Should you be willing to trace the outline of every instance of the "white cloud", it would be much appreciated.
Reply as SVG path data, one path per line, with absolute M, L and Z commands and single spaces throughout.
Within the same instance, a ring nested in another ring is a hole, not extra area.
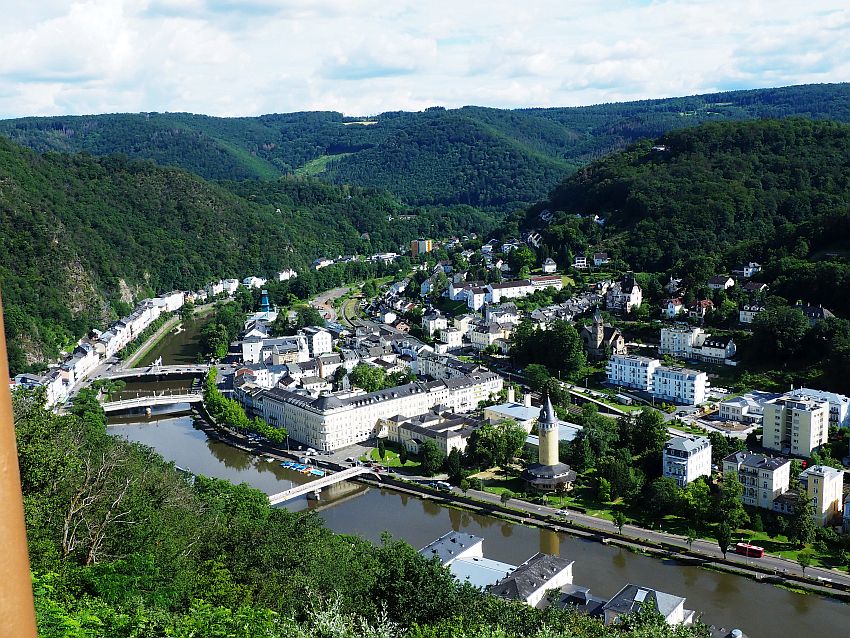
M 815 0 L 809 2 L 714 0 L 620 0 L 601 3 L 593 0 L 517 2 L 513 0 L 432 0 L 428 2 L 358 0 L 24 0 L 8 0 L 0 30 L 0 117 L 55 114 L 153 110 L 188 111 L 221 115 L 239 115 L 321 108 L 359 114 L 440 105 L 555 106 L 677 95 L 736 88 L 850 80 L 850 12 L 834 2 Z

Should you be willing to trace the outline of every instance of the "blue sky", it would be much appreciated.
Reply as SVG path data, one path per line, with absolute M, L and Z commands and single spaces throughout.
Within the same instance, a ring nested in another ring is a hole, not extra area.
M 850 10 L 844 2 L 729 1 L 585 0 L 427 0 L 423 1 L 323 0 L 6 0 L 0 28 L 0 117 L 142 111 L 187 111 L 217 115 L 245 115 L 303 110 L 335 110 L 358 116 L 391 110 L 474 104 L 499 107 L 565 106 L 691 94 L 721 90 L 850 80 Z

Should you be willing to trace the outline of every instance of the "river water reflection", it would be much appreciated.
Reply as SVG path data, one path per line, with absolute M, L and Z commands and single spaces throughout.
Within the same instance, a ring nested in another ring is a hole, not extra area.
M 686 607 L 700 611 L 707 622 L 727 628 L 741 627 L 750 638 L 778 638 L 815 635 L 838 638 L 850 634 L 850 606 L 815 595 L 802 595 L 737 576 L 681 565 L 553 532 L 512 524 L 490 517 L 473 514 L 388 490 L 370 488 L 354 483 L 343 483 L 331 491 L 323 491 L 321 501 L 298 499 L 286 504 L 290 510 L 318 509 L 330 529 L 378 541 L 385 530 L 419 548 L 451 529 L 484 537 L 485 556 L 518 565 L 538 550 L 574 559 L 574 583 L 590 588 L 593 594 L 608 598 L 629 582 L 652 587 L 687 598 Z M 245 482 L 271 495 L 308 480 L 305 476 L 214 440 L 193 427 L 192 416 L 156 410 L 150 420 L 138 415 L 110 418 L 110 432 L 152 447 L 167 459 L 193 472 L 238 483 Z M 186 331 L 166 339 L 144 359 L 150 362 L 162 354 L 164 365 L 195 362 L 198 335 L 203 323 L 197 322 Z M 171 381 L 161 384 L 144 383 L 127 385 L 126 393 L 147 392 L 153 389 L 180 389 L 190 382 Z
M 751 638 L 805 635 L 846 636 L 850 620 L 850 606 L 814 595 L 803 595 L 759 583 L 741 577 L 684 566 L 565 535 L 514 524 L 466 512 L 388 490 L 368 488 L 353 484 L 342 484 L 337 493 L 319 502 L 298 499 L 286 507 L 295 510 L 318 508 L 329 529 L 378 541 L 384 530 L 418 548 L 451 529 L 484 537 L 485 556 L 517 565 L 538 550 L 574 559 L 574 581 L 600 596 L 609 597 L 628 581 L 687 597 L 687 607 L 701 611 L 708 622 L 728 628 L 741 626 Z M 184 414 L 143 419 L 138 416 L 110 419 L 110 432 L 152 447 L 168 459 L 193 472 L 249 484 L 271 495 L 308 479 L 299 474 L 206 437 L 203 432 L 194 428 L 191 416 Z

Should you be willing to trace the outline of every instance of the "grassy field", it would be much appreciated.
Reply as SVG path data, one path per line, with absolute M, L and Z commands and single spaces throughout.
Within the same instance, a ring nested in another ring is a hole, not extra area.
M 405 464 L 401 464 L 398 451 L 391 449 L 387 446 L 385 458 L 381 459 L 378 449 L 376 448 L 371 451 L 369 457 L 361 456 L 359 460 L 364 461 L 373 461 L 381 464 L 387 467 L 409 470 L 414 470 L 420 467 L 420 462 L 414 458 L 408 458 Z
M 323 155 L 312 160 L 295 170 L 296 175 L 302 175 L 313 176 L 323 172 L 327 169 L 328 164 L 333 161 L 351 155 L 351 153 L 340 153 L 342 154 L 330 155 Z

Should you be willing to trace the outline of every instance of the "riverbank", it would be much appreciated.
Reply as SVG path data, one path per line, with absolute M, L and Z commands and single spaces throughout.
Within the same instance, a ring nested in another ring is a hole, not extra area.
M 685 538 L 626 525 L 620 534 L 609 521 L 570 511 L 567 519 L 555 520 L 556 509 L 520 501 L 513 505 L 503 504 L 497 496 L 481 491 L 469 490 L 466 494 L 436 490 L 423 483 L 388 474 L 379 480 L 366 475 L 355 478 L 357 482 L 383 489 L 388 489 L 443 505 L 486 516 L 496 517 L 509 522 L 565 534 L 646 554 L 662 560 L 672 560 L 684 565 L 691 565 L 737 575 L 762 583 L 828 596 L 850 604 L 850 576 L 823 569 L 810 570 L 809 575 L 796 572 L 800 569 L 793 562 L 777 557 L 750 559 L 731 554 L 724 558 L 717 547 L 715 551 L 696 542 L 689 548 Z M 215 423 L 201 403 L 196 409 L 203 420 L 195 425 L 209 436 L 249 453 L 273 456 L 280 459 L 298 459 L 299 453 L 273 445 L 252 443 L 246 436 Z M 347 466 L 315 457 L 312 462 L 324 469 L 339 472 Z
M 129 357 L 120 363 L 116 367 L 122 369 L 133 368 L 153 350 L 157 347 L 164 338 L 170 334 L 172 330 L 185 321 L 181 319 L 179 315 L 176 315 L 171 318 L 152 335 Z M 212 313 L 215 307 L 214 304 L 208 304 L 195 308 L 193 318 L 186 321 L 194 321 L 203 318 Z

